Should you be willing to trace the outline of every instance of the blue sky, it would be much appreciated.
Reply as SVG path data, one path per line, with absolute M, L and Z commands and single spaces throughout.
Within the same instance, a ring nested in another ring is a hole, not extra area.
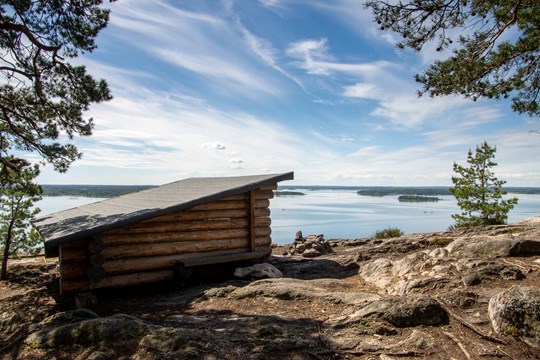
M 99 34 L 97 50 L 78 59 L 93 75 L 107 80 L 114 96 L 113 101 L 93 106 L 88 115 L 94 117 L 95 129 L 91 137 L 74 139 L 84 156 L 64 174 L 55 173 L 50 166 L 43 169 L 40 182 L 46 184 L 161 184 L 188 177 L 260 174 L 294 171 L 296 180 L 287 184 L 370 185 L 449 185 L 453 162 L 465 164 L 467 151 L 483 141 L 497 146 L 495 173 L 511 186 L 540 186 L 540 135 L 530 131 L 540 129 L 540 119 L 512 113 L 508 102 L 484 101 L 474 102 L 455 96 L 441 98 L 417 97 L 413 76 L 427 67 L 439 55 L 431 44 L 421 53 L 398 50 L 393 45 L 398 38 L 393 34 L 379 31 L 361 1 L 345 0 L 138 1 L 122 0 L 111 4 L 111 23 Z

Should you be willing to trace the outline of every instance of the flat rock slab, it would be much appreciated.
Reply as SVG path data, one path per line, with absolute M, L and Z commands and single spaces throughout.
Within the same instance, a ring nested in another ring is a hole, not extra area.
M 203 298 L 206 299 L 213 297 L 224 297 L 237 300 L 260 297 L 274 298 L 282 300 L 324 300 L 333 303 L 354 304 L 364 304 L 368 302 L 380 299 L 381 295 L 363 292 L 355 292 L 345 291 L 349 286 L 347 283 L 334 279 L 302 280 L 289 278 L 282 278 L 278 279 L 266 279 L 253 282 L 243 287 L 228 286 L 223 288 L 219 288 L 211 289 L 205 292 Z
M 121 343 L 125 344 L 136 341 L 136 340 L 154 326 L 134 317 L 122 314 L 118 314 L 113 316 L 105 318 L 93 318 L 59 326 L 48 326 L 31 334 L 26 338 L 25 343 L 33 348 L 54 348 L 62 346 L 78 345 L 101 344 L 107 346 L 116 343 Z

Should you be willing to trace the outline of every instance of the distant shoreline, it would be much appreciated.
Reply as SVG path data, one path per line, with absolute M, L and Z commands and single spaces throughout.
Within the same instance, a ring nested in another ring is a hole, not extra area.
M 301 186 L 285 185 L 279 187 L 276 193 L 277 196 L 284 195 L 307 195 L 303 191 L 313 191 L 344 190 L 354 192 L 362 196 L 396 196 L 407 195 L 426 196 L 451 195 L 447 187 L 441 186 L 396 187 L 390 186 Z M 156 187 L 152 185 L 42 185 L 44 196 L 76 196 L 102 198 L 106 198 L 113 197 L 133 192 L 140 191 Z M 505 187 L 504 190 L 513 194 L 536 194 L 540 195 L 540 187 Z

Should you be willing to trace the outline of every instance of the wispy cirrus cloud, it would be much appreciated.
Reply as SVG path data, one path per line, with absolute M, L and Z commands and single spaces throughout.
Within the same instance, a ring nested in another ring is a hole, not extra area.
M 280 90 L 271 77 L 247 59 L 246 52 L 239 51 L 246 35 L 236 31 L 234 21 L 227 18 L 225 8 L 221 14 L 209 14 L 203 11 L 179 9 L 162 1 L 152 3 L 127 1 L 126 3 L 118 4 L 121 9 L 113 13 L 110 26 L 122 30 L 115 33 L 117 37 L 129 42 L 157 60 L 170 65 L 178 71 L 188 72 L 206 80 L 208 86 L 227 94 L 223 89 L 229 88 L 231 92 L 253 97 L 256 94 L 278 94 Z M 271 62 L 270 47 L 265 47 L 265 43 L 259 41 L 257 50 L 259 55 L 264 57 L 265 61 Z M 137 38 L 127 35 L 133 33 L 139 34 Z M 250 38 L 253 45 L 256 39 Z

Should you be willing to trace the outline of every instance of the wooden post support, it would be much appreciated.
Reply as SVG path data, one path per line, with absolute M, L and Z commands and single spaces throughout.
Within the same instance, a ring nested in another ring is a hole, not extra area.
M 255 237 L 256 239 L 255 232 L 255 191 L 251 190 L 249 194 L 249 248 L 252 253 L 256 250 Z

